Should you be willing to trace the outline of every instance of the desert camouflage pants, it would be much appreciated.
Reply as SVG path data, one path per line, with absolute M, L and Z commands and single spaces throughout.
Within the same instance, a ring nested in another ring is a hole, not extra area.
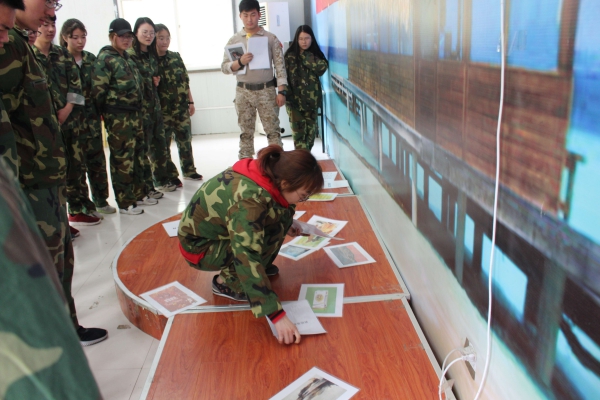
M 238 117 L 238 124 L 241 130 L 240 141 L 239 159 L 248 158 L 252 158 L 255 153 L 254 146 L 254 138 L 256 118 L 257 110 L 267 136 L 268 144 L 276 144 L 283 147 L 281 137 L 279 115 L 279 108 L 276 103 L 276 87 L 271 87 L 254 91 L 239 87 L 236 87 L 236 95 L 235 104 Z
M 151 190 L 156 186 L 161 186 L 167 184 L 171 178 L 168 175 L 168 164 L 172 164 L 172 168 L 176 170 L 171 159 L 166 143 L 166 138 L 162 114 L 160 107 L 156 107 L 153 103 L 148 109 L 144 109 L 143 123 L 147 157 L 144 161 L 143 167 L 144 171 L 144 180 L 147 190 L 138 200 L 140 200 Z
M 286 110 L 289 116 L 290 124 L 293 134 L 293 138 L 295 149 L 300 149 L 311 150 L 313 146 L 318 131 L 317 118 L 317 111 L 302 111 L 286 106 Z
M 191 122 L 188 109 L 184 110 L 177 110 L 171 115 L 164 114 L 164 121 L 167 149 L 170 150 L 171 138 L 174 138 L 177 146 L 179 155 L 181 170 L 184 177 L 197 173 L 194 162 L 192 147 Z M 169 178 L 175 178 L 179 175 L 173 162 L 167 165 Z
M 71 319 L 77 328 L 78 322 L 73 298 L 71 292 L 74 264 L 74 256 L 70 232 L 69 230 L 66 209 L 66 188 L 63 186 L 55 186 L 47 189 L 33 189 L 25 188 L 23 191 L 30 204 L 37 222 L 37 224 L 55 267 L 62 285 L 64 294 L 68 304 L 71 317 Z
M 143 127 L 140 112 L 130 112 L 132 113 L 104 114 L 104 120 L 110 152 L 109 158 L 111 178 L 116 199 L 119 208 L 124 209 L 134 204 L 147 194 L 144 181 L 143 163 L 146 156 L 146 148 Z

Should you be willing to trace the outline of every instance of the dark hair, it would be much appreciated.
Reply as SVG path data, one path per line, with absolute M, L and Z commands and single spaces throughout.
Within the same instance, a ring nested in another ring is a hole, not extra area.
M 272 144 L 260 150 L 257 155 L 257 161 L 263 174 L 270 178 L 281 191 L 281 184 L 284 180 L 287 185 L 284 191 L 289 192 L 304 188 L 310 193 L 315 193 L 322 189 L 324 183 L 322 169 L 315 158 L 310 151 L 304 150 L 299 150 L 285 151 L 278 145 Z
M 68 47 L 65 38 L 68 37 L 72 37 L 73 32 L 78 29 L 82 30 L 87 36 L 87 31 L 84 25 L 80 20 L 72 18 L 67 20 L 64 22 L 60 32 L 60 36 L 59 41 L 61 46 Z
M 299 37 L 300 33 L 308 33 L 311 37 L 311 45 L 307 50 L 309 51 L 318 58 L 325 60 L 329 64 L 325 56 L 321 50 L 315 37 L 313 31 L 311 27 L 307 25 L 300 25 L 297 29 L 293 40 L 285 54 L 292 53 L 299 57 L 300 55 Z
M 260 6 L 258 1 L 256 0 L 242 0 L 239 4 L 239 13 L 246 11 L 246 12 L 254 10 L 260 12 Z
M 150 18 L 146 17 L 141 17 L 136 20 L 133 31 L 134 36 L 133 45 L 134 50 L 137 54 L 141 54 L 141 47 L 139 42 L 137 39 L 137 33 L 141 25 L 147 23 L 151 25 L 156 32 L 156 26 Z M 158 58 L 155 45 L 156 39 L 156 34 L 153 40 L 148 47 L 148 52 Z
M 163 24 L 156 24 L 155 27 L 155 33 L 156 35 L 160 32 L 164 30 L 166 30 L 169 34 L 170 36 L 170 30 L 169 30 L 167 26 Z
M 23 0 L 0 0 L 0 5 L 4 5 L 10 8 L 20 10 L 25 10 L 25 6 Z

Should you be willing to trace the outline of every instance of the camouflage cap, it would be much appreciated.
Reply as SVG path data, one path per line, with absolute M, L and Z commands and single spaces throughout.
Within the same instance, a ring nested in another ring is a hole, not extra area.
M 131 26 L 129 22 L 122 18 L 117 18 L 111 22 L 109 29 L 109 33 L 115 33 L 119 36 L 123 35 L 127 33 L 133 33 Z

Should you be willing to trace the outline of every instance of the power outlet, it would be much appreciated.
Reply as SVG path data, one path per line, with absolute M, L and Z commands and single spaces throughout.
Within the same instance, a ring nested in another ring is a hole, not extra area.
M 472 354 L 476 356 L 476 352 L 474 347 L 472 343 L 470 342 L 468 338 L 466 338 L 464 344 L 463 348 L 464 346 L 463 352 L 462 350 L 463 355 L 467 355 Z M 475 359 L 473 360 L 466 360 L 465 362 L 468 370 L 473 380 L 475 380 L 476 362 L 476 357 Z

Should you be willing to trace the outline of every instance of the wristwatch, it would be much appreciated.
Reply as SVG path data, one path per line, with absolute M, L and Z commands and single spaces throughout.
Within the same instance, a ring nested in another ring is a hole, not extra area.
M 287 96 L 287 90 L 282 90 L 278 91 L 278 94 L 281 94 L 285 96 L 286 98 Z

